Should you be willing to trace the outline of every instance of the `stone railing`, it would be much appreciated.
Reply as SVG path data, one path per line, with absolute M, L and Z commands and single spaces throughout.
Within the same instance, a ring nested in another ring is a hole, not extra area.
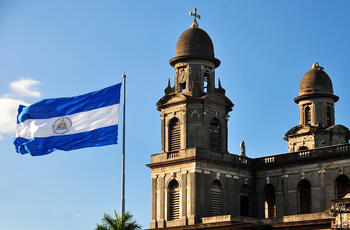
M 316 149 L 304 150 L 296 152 L 287 153 L 270 156 L 263 157 L 252 159 L 254 167 L 270 167 L 288 164 L 300 163 L 322 159 L 334 159 L 339 158 L 350 157 L 350 144 L 339 145 L 319 148 Z
M 189 148 L 174 152 L 166 152 L 152 155 L 152 163 L 165 163 L 180 160 L 204 160 L 214 162 L 219 162 L 224 163 L 232 167 L 252 168 L 267 167 L 267 168 L 280 166 L 297 163 L 300 164 L 312 161 L 332 159 L 343 158 L 350 158 L 350 144 L 345 144 L 343 145 L 339 145 L 308 150 L 267 156 L 253 159 L 248 157 L 225 153 L 216 153 L 209 150 L 196 148 Z

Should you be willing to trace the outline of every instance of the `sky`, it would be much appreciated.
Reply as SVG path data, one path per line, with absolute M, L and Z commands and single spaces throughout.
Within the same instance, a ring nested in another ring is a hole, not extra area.
M 230 153 L 240 153 L 240 141 L 245 140 L 247 156 L 251 158 L 287 152 L 287 142 L 283 140 L 284 134 L 298 123 L 298 108 L 292 99 L 297 96 L 300 80 L 316 61 L 320 64 L 332 79 L 334 92 L 340 98 L 335 107 L 336 123 L 350 127 L 350 44 L 350 13 L 350 1 L 302 0 L 289 1 L 265 0 L 187 1 L 167 1 L 69 0 L 0 0 L 0 230 L 29 230 L 94 229 L 105 213 L 113 214 L 113 210 L 120 211 L 121 155 L 122 145 L 116 145 L 82 149 L 68 152 L 58 151 L 39 157 L 17 154 L 12 143 L 15 133 L 15 120 L 18 104 L 32 104 L 40 99 L 73 96 L 97 90 L 120 82 L 123 71 L 127 74 L 126 147 L 126 208 L 144 228 L 148 228 L 151 217 L 151 186 L 150 169 L 144 166 L 151 161 L 151 155 L 160 152 L 160 113 L 156 109 L 156 102 L 162 97 L 169 78 L 174 84 L 174 71 L 168 62 L 175 54 L 176 43 L 181 33 L 190 27 L 193 19 L 187 14 L 196 6 L 200 15 L 199 26 L 209 34 L 213 42 L 216 56 L 222 63 L 216 70 L 216 76 L 220 78 L 227 95 L 235 105 L 230 115 L 228 144 Z

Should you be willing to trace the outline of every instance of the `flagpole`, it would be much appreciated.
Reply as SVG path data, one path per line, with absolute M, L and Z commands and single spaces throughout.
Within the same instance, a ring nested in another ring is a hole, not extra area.
M 121 217 L 124 215 L 125 211 L 125 102 L 126 102 L 125 98 L 126 92 L 125 94 L 126 88 L 126 76 L 124 72 L 122 76 L 123 86 L 123 133 L 122 156 L 122 183 L 121 190 L 122 188 L 121 195 Z

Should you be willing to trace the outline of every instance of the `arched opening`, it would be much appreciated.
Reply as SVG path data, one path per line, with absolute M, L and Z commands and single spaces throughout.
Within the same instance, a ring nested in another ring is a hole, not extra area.
M 208 93 L 209 82 L 209 78 L 210 76 L 209 72 L 205 71 L 203 75 L 203 93 L 206 93 L 204 94 Z
M 169 136 L 168 134 L 169 140 L 169 151 L 176 151 L 180 149 L 181 143 L 181 136 L 180 123 L 178 118 L 172 118 L 169 124 Z
M 307 124 L 311 124 L 311 110 L 309 106 L 308 105 L 305 109 L 305 123 Z
M 241 187 L 240 194 L 240 215 L 243 216 L 247 216 L 248 218 L 250 210 L 249 205 L 250 205 L 249 198 L 249 187 L 248 185 L 244 185 Z
M 180 92 L 184 92 L 186 90 L 186 86 L 187 76 L 188 75 L 185 68 L 181 67 L 183 68 L 178 68 L 178 74 L 179 90 Z
M 299 151 L 305 151 L 309 149 L 305 146 L 301 146 L 299 149 Z
M 332 113 L 331 108 L 329 105 L 327 108 L 327 126 L 331 126 L 332 124 Z
M 343 175 L 340 175 L 336 178 L 335 185 L 336 198 L 343 198 L 346 194 L 350 193 L 350 181 L 348 177 L 342 174 Z
M 212 183 L 210 193 L 210 216 L 217 216 L 222 214 L 222 186 L 220 182 L 221 181 L 216 180 Z
M 272 218 L 276 217 L 276 205 L 275 190 L 274 186 L 270 184 L 266 184 L 264 188 L 264 194 L 265 200 L 264 204 L 265 208 L 265 218 Z
M 298 187 L 299 203 L 299 212 L 300 214 L 311 213 L 311 203 L 312 205 L 311 198 L 311 185 L 305 178 L 298 183 L 297 189 Z
M 170 220 L 179 219 L 180 215 L 180 191 L 178 182 L 176 180 L 172 180 L 169 184 L 168 189 L 168 219 Z
M 213 118 L 210 123 L 209 132 L 209 146 L 210 150 L 217 152 L 220 152 L 221 150 L 221 136 L 222 128 L 220 122 L 217 118 Z

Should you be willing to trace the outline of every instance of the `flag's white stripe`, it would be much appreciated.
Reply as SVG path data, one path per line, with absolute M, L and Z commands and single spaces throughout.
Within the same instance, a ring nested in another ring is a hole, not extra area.
M 64 116 L 69 118 L 72 122 L 72 125 L 68 132 L 60 135 L 67 135 L 79 133 L 93 130 L 118 124 L 118 118 L 119 104 L 109 106 L 87 111 Z M 53 129 L 53 124 L 62 117 L 53 117 L 55 118 L 43 119 L 29 119 L 17 125 L 17 137 L 22 137 L 27 139 L 31 139 L 35 137 L 41 137 L 58 136 L 61 134 L 56 134 Z

